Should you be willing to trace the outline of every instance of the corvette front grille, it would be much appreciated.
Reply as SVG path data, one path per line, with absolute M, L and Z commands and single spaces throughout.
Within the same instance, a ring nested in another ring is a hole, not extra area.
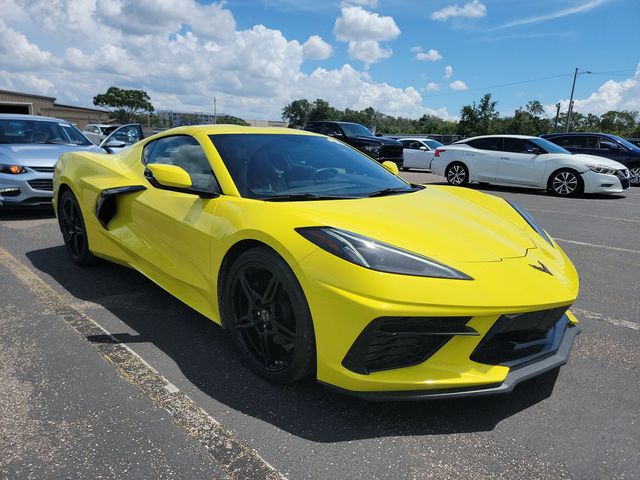
M 565 313 L 570 306 L 564 306 L 553 309 L 509 315 L 500 316 L 472 353 L 470 359 L 477 362 L 494 365 L 503 365 L 513 367 L 530 361 L 553 352 L 557 349 L 567 327 L 569 323 Z
M 372 372 L 400 368 L 415 365 L 423 362 L 429 358 L 455 335 L 479 335 L 473 328 L 466 326 L 471 317 L 382 317 L 374 320 L 363 330 L 349 350 L 342 363 L 344 367 L 354 372 L 367 375 Z

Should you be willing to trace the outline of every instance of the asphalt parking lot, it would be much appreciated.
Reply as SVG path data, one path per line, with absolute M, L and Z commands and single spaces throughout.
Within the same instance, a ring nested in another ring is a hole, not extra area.
M 639 478 L 640 466 L 640 187 L 609 197 L 554 198 L 545 193 L 521 189 L 472 187 L 515 201 L 529 210 L 572 258 L 581 276 L 581 293 L 573 309 L 583 328 L 567 366 L 520 385 L 512 395 L 488 398 L 406 403 L 367 403 L 334 393 L 311 381 L 284 387 L 267 383 L 251 374 L 239 361 L 225 332 L 132 270 L 106 263 L 85 270 L 74 265 L 66 255 L 55 219 L 49 210 L 0 211 L 0 370 L 0 478 L 310 478 L 335 479 L 408 478 Z M 402 175 L 414 183 L 440 183 L 442 179 L 426 173 L 409 172 Z

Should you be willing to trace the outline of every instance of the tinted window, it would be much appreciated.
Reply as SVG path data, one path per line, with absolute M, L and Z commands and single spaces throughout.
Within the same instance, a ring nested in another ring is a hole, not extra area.
M 412 187 L 363 154 L 334 139 L 323 137 L 300 135 L 247 134 L 220 134 L 210 136 L 241 195 L 250 198 L 267 198 L 277 195 L 312 194 L 322 196 L 363 196 L 382 189 L 391 188 L 412 191 Z
M 473 140 L 466 142 L 466 143 L 474 148 L 482 150 L 497 151 L 502 150 L 502 138 L 494 137 L 488 137 L 486 138 L 481 138 Z
M 344 131 L 346 135 L 350 137 L 361 136 L 374 136 L 372 132 L 365 127 L 359 124 L 352 124 L 346 123 L 341 125 L 341 127 Z
M 157 140 L 146 145 L 143 152 L 143 161 L 145 164 L 150 163 L 156 163 L 172 165 L 176 165 L 183 168 L 190 175 L 192 182 L 192 187 L 197 190 L 210 191 L 219 190 L 210 165 L 205 153 L 199 143 L 194 138 L 184 135 L 177 136 L 165 137 Z
M 503 150 L 507 152 L 518 153 L 529 153 L 529 149 L 534 146 L 528 145 L 526 141 L 522 139 L 514 138 L 504 138 L 503 141 L 504 143 Z
M 3 119 L 0 122 L 0 143 L 41 144 L 91 145 L 91 142 L 74 126 L 65 122 L 54 122 L 37 120 Z
M 586 148 L 587 143 L 586 136 L 566 135 L 568 136 L 556 137 L 551 140 L 557 144 L 563 147 L 567 148 Z
M 436 148 L 444 146 L 443 144 L 437 141 L 433 140 L 424 140 L 424 142 L 430 149 L 435 150 Z
M 571 154 L 571 152 L 550 141 L 546 139 L 540 138 L 529 139 L 531 142 L 540 148 L 548 153 L 559 154 Z

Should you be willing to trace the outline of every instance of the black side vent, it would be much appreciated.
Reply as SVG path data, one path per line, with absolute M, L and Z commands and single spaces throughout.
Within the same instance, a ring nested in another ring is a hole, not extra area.
M 480 335 L 472 328 L 465 325 L 472 317 L 382 317 L 372 321 L 362 332 L 358 337 L 343 360 L 342 365 L 351 371 L 362 374 L 368 374 L 372 372 L 412 366 L 423 362 L 431 356 L 455 335 Z
M 117 210 L 116 201 L 117 196 L 127 194 L 138 192 L 145 190 L 147 187 L 140 185 L 119 187 L 103 190 L 98 198 L 96 203 L 95 214 L 97 218 L 103 227 L 108 230 L 108 225 L 115 215 Z
M 557 349 L 569 322 L 565 314 L 569 306 L 564 306 L 553 309 L 501 316 L 487 333 L 470 356 L 471 360 L 481 363 L 496 365 L 504 365 L 512 367 L 528 362 L 536 358 L 552 353 Z

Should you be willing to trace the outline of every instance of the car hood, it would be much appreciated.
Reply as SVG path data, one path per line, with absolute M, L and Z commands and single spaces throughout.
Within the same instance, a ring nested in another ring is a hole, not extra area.
M 483 262 L 526 256 L 527 250 L 537 248 L 522 217 L 506 202 L 502 199 L 463 188 L 429 186 L 421 191 L 405 194 L 350 200 L 298 202 L 278 205 L 296 209 L 295 227 L 310 226 L 329 226 L 357 233 L 440 261 Z
M 39 167 L 54 166 L 59 156 L 64 153 L 75 151 L 84 151 L 103 152 L 105 151 L 94 145 L 88 146 L 66 145 L 34 144 L 0 144 L 0 163 L 8 163 L 26 166 L 34 166 Z
M 620 163 L 614 160 L 604 157 L 594 155 L 584 154 L 574 154 L 572 157 L 578 160 L 582 160 L 586 164 L 591 164 L 595 163 L 617 169 L 626 169 L 627 167 Z

